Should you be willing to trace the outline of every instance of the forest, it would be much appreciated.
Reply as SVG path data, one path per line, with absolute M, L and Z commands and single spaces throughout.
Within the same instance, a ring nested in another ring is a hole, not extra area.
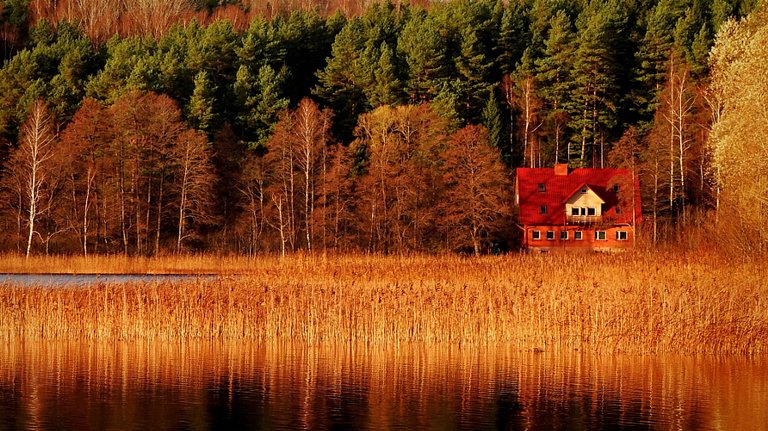
M 548 167 L 560 162 L 575 167 L 622 167 L 636 171 L 641 179 L 644 216 L 643 238 L 646 245 L 720 246 L 750 253 L 768 251 L 768 179 L 765 100 L 768 47 L 768 11 L 758 0 L 460 0 L 412 3 L 352 0 L 301 1 L 85 0 L 0 0 L 0 166 L 0 250 L 25 254 L 56 253 L 154 255 L 187 252 L 240 253 L 338 251 L 389 253 L 446 251 L 476 253 L 514 250 L 518 235 L 512 198 L 515 167 Z

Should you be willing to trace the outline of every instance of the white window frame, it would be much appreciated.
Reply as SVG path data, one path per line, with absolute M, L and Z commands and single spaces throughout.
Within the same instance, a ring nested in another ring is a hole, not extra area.
M 561 231 L 560 232 L 560 239 L 561 241 L 565 241 L 569 240 L 569 232 L 565 230 Z
M 537 230 L 533 230 L 532 233 L 532 240 L 536 241 L 541 240 L 541 231 Z
M 580 208 L 578 207 L 572 207 L 571 216 L 579 216 L 580 214 Z
M 546 240 L 549 241 L 554 241 L 555 239 L 555 232 L 551 230 L 547 230 L 549 231 L 546 231 Z
M 628 232 L 626 231 L 616 231 L 616 240 L 619 241 L 627 241 L 628 239 Z
M 587 215 L 590 216 L 596 216 L 596 208 L 592 207 L 588 207 L 587 210 Z
M 599 231 L 595 231 L 595 240 L 598 241 L 606 241 L 607 239 L 607 235 L 606 231 L 602 230 L 597 230 Z
M 575 231 L 574 234 L 574 240 L 580 241 L 583 240 L 583 231 Z

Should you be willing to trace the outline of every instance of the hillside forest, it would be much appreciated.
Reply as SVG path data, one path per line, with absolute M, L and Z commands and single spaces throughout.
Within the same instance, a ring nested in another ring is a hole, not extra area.
M 23 253 L 118 253 L 146 255 L 202 251 L 228 253 L 347 251 L 386 253 L 455 251 L 477 253 L 515 249 L 518 235 L 513 202 L 514 169 L 567 163 L 573 167 L 621 167 L 634 170 L 641 180 L 644 217 L 641 236 L 646 245 L 671 244 L 728 248 L 750 253 L 768 250 L 768 170 L 767 117 L 768 13 L 758 0 L 477 0 L 403 2 L 348 0 L 298 1 L 104 0 L 0 0 L 0 230 L 0 250 Z

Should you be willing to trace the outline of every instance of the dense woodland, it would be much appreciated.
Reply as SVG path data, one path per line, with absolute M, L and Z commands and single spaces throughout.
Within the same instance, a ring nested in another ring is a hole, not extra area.
M 348 0 L 207 2 L 187 0 L 0 0 L 0 32 L 3 64 L 0 75 L 1 248 L 26 253 L 124 253 L 141 255 L 188 251 L 256 253 L 326 250 L 392 252 L 453 250 L 477 253 L 515 248 L 514 167 L 548 167 L 559 161 L 575 167 L 626 167 L 641 177 L 645 218 L 643 235 L 647 243 L 708 241 L 712 232 L 727 232 L 728 245 L 749 251 L 766 249 L 768 209 L 766 161 L 765 104 L 766 44 L 766 19 L 758 0 L 487 0 L 413 4 Z M 745 182 L 756 185 L 748 191 L 732 192 Z

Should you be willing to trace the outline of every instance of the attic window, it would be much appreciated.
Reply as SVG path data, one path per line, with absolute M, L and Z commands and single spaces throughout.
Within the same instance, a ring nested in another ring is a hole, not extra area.
M 546 192 L 546 184 L 544 183 L 539 183 L 538 186 L 538 192 L 542 193 L 545 192 Z
M 548 209 L 547 205 L 543 205 L 541 206 L 540 207 L 540 214 L 547 214 L 548 210 Z
M 619 184 L 613 184 L 613 191 L 614 193 L 618 193 L 620 189 L 620 188 Z
M 582 187 L 580 191 L 582 194 L 586 194 L 588 189 L 586 188 L 588 187 Z

